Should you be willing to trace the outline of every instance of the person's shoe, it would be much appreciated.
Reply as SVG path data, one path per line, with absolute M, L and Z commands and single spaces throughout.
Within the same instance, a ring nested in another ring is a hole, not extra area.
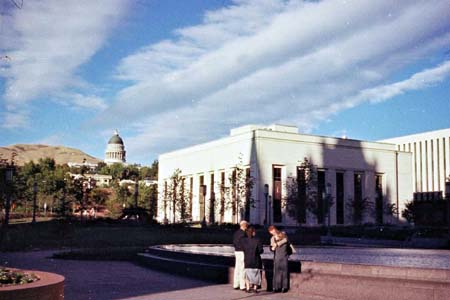
M 275 289 L 274 288 L 273 293 L 278 293 L 282 291 L 279 289 Z
M 286 293 L 288 290 L 289 289 L 282 289 L 282 293 Z
M 241 288 L 237 287 L 233 287 L 234 290 L 239 290 Z

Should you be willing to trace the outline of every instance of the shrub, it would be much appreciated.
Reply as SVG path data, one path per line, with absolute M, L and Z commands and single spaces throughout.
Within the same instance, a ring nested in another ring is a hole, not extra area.
M 15 285 L 20 285 L 28 283 L 34 282 L 40 279 L 38 276 L 32 273 L 30 274 L 19 271 L 14 271 L 7 269 L 4 268 L 0 269 L 0 286 Z

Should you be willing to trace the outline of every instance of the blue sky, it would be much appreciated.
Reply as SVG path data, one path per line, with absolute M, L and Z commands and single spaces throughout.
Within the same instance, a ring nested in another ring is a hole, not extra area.
M 231 128 L 247 124 L 294 124 L 304 133 L 374 140 L 450 127 L 450 1 L 368 1 L 208 0 L 123 1 L 119 0 L 89 1 L 24 0 L 21 8 L 16 7 L 12 0 L 0 0 L 0 146 L 22 143 L 41 143 L 75 147 L 102 159 L 106 144 L 116 127 L 125 141 L 129 163 L 150 164 L 160 153 L 226 136 Z

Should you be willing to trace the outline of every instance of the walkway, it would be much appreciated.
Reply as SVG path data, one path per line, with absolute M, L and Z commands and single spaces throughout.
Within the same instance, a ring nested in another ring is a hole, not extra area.
M 65 299 L 70 300 L 148 300 L 169 299 L 174 300 L 191 299 L 202 300 L 210 299 L 225 300 L 254 299 L 267 300 L 276 298 L 282 300 L 292 300 L 296 299 L 303 300 L 292 294 L 278 294 L 275 298 L 273 293 L 263 291 L 255 295 L 233 290 L 230 285 L 214 284 L 198 280 L 181 277 L 159 272 L 144 268 L 129 262 L 103 261 L 83 261 L 51 259 L 52 251 L 34 251 L 30 252 L 0 253 L 0 266 L 14 267 L 24 269 L 32 269 L 57 273 L 66 277 L 65 290 Z

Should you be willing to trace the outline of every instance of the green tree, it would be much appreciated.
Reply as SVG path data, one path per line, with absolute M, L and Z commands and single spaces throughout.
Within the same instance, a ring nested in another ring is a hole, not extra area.
M 158 178 L 158 160 L 155 160 L 152 164 L 152 166 L 150 167 L 142 167 L 139 171 L 139 175 L 141 179 L 145 179 L 147 178 L 155 180 Z
M 353 224 L 358 225 L 362 224 L 365 214 L 372 215 L 374 214 L 374 203 L 367 197 L 361 199 L 349 197 L 345 204 L 348 217 L 348 218 L 352 220 Z
M 130 205 L 132 201 L 131 198 L 132 194 L 129 187 L 131 185 L 127 184 L 122 184 L 124 185 L 118 185 L 114 188 L 116 196 L 116 201 L 121 204 L 124 208 Z
M 157 214 L 158 191 L 158 186 L 155 184 L 153 184 L 148 186 L 142 185 L 140 187 L 140 195 L 143 195 L 140 199 L 139 205 L 142 207 L 146 208 L 149 212 L 150 218 L 153 219 Z
M 171 176 L 167 186 L 167 193 L 165 201 L 166 201 L 166 205 L 169 204 L 172 210 L 172 223 L 175 223 L 177 220 L 177 215 L 180 222 L 185 222 L 192 217 L 190 212 L 191 212 L 190 204 L 189 199 L 189 192 L 186 188 L 185 182 L 185 178 L 181 176 L 182 171 L 180 169 L 176 169 Z
M 318 188 L 317 172 L 317 168 L 306 156 L 300 163 L 298 170 L 298 176 L 292 177 L 288 177 L 286 185 L 287 194 L 283 202 L 283 207 L 285 207 L 287 214 L 298 223 L 307 223 L 307 210 L 317 218 L 320 213 L 322 213 L 319 203 L 317 188 Z
M 91 205 L 97 206 L 101 205 L 105 205 L 111 194 L 110 189 L 99 187 L 97 187 L 92 190 L 91 197 L 92 201 Z
M 250 216 L 250 208 L 254 206 L 254 200 L 252 197 L 252 191 L 254 184 L 254 180 L 251 174 L 251 169 L 244 166 L 242 159 L 242 152 L 238 158 L 238 163 L 233 168 L 228 180 L 230 184 L 229 186 L 219 187 L 224 190 L 226 195 L 224 205 L 224 209 L 231 209 L 234 222 L 237 223 L 243 219 L 249 220 Z

